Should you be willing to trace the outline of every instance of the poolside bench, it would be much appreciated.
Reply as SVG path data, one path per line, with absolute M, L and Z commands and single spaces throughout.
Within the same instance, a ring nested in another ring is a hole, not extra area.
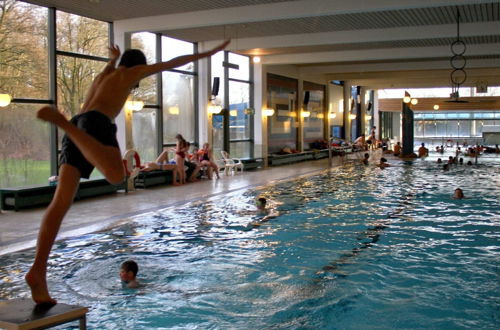
M 155 171 L 140 172 L 136 178 L 135 183 L 135 187 L 140 188 L 146 188 L 152 186 L 164 184 L 172 184 L 173 176 L 172 171 L 168 170 L 153 170 Z
M 245 171 L 260 168 L 258 167 L 263 167 L 264 161 L 264 159 L 262 158 L 240 158 L 241 162 L 243 163 L 244 169 Z
M 307 151 L 303 152 L 287 154 L 273 154 L 269 155 L 268 161 L 269 165 L 275 166 L 277 165 L 281 165 L 290 164 L 306 160 L 310 160 L 314 159 L 314 152 L 312 151 Z
M 17 211 L 21 209 L 39 206 L 48 205 L 51 201 L 55 192 L 56 186 L 46 185 L 31 185 L 29 186 L 4 188 L 0 188 L 0 201 L 1 209 L 8 210 L 13 210 Z M 106 179 L 98 179 L 96 180 L 87 180 L 81 181 L 74 200 L 76 200 L 108 194 L 116 193 L 118 189 L 117 186 L 110 184 Z

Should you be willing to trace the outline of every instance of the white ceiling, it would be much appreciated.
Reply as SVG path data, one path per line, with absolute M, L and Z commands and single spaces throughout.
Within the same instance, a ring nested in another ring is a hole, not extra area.
M 271 0 L 47 0 L 29 0 L 28 2 L 53 7 L 73 13 L 115 23 L 115 28 L 119 30 L 160 32 L 165 35 L 183 40 L 213 44 L 227 38 L 233 39 L 229 50 L 243 54 L 263 56 L 263 64 L 275 66 L 280 65 L 293 66 L 300 74 L 317 76 L 323 79 L 350 80 L 354 83 L 371 87 L 416 87 L 449 85 L 451 45 L 457 34 L 456 17 L 457 9 L 460 14 L 460 34 L 467 47 L 466 53 L 468 78 L 465 84 L 472 85 L 479 81 L 486 81 L 490 85 L 500 85 L 500 1 L 472 0 L 300 0 L 293 1 Z

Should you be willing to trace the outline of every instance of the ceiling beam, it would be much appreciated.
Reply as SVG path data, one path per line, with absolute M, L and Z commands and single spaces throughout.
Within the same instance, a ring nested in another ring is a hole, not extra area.
M 399 48 L 371 49 L 366 51 L 360 50 L 338 51 L 309 53 L 278 55 L 270 55 L 262 58 L 262 64 L 298 64 L 330 62 L 364 61 L 383 60 L 414 59 L 420 59 L 442 57 L 449 57 L 451 54 L 449 46 L 438 46 L 434 47 L 419 47 Z M 467 49 L 466 56 L 495 55 L 500 55 L 500 48 L 498 44 L 479 44 Z
M 260 48 L 267 48 L 276 49 L 282 47 L 303 47 L 321 45 L 332 45 L 351 44 L 372 42 L 427 39 L 440 38 L 455 38 L 457 34 L 457 28 L 456 24 L 447 24 L 445 25 L 415 26 L 409 27 L 357 30 L 341 31 L 315 33 L 286 35 L 252 38 L 241 38 L 237 39 L 237 43 L 232 43 L 233 51 L 240 51 L 252 49 L 256 51 L 253 55 L 265 55 L 267 54 L 258 53 Z M 500 21 L 494 22 L 468 23 L 461 24 L 461 37 L 472 37 L 496 35 L 500 34 Z
M 126 32 L 148 31 L 153 32 L 180 29 L 235 24 L 307 17 L 314 17 L 355 13 L 370 12 L 444 6 L 456 6 L 470 4 L 470 0 L 354 0 L 349 1 L 337 0 L 302 0 L 241 7 L 232 7 L 219 9 L 153 16 L 120 20 L 114 22 L 117 28 Z M 475 0 L 475 4 L 488 3 L 495 3 L 495 0 Z
M 357 72 L 364 74 L 371 72 L 385 72 L 409 70 L 451 70 L 449 59 L 442 59 L 444 60 L 424 61 L 426 62 L 418 61 L 388 62 L 376 63 L 345 63 L 322 65 L 313 65 L 299 66 L 299 72 L 303 74 L 337 74 Z M 478 69 L 483 67 L 482 73 L 486 75 L 491 74 L 500 74 L 500 58 L 492 58 L 494 59 L 467 60 L 466 71 L 474 68 Z M 489 68 L 494 68 L 493 71 Z

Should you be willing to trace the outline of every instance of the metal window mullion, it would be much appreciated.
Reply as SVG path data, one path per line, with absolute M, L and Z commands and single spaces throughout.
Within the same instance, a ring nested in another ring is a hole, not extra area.
M 249 65 L 249 89 L 250 87 L 249 94 L 249 108 L 254 109 L 254 107 L 255 87 L 253 78 L 254 76 L 254 66 L 250 60 Z M 254 127 L 254 112 L 249 115 L 249 122 L 250 140 L 251 140 L 249 153 L 250 157 L 250 158 L 254 158 L 254 140 L 255 136 Z
M 48 42 L 48 59 L 49 81 L 49 98 L 53 104 L 57 105 L 57 72 L 56 43 L 56 9 L 52 7 L 48 9 L 48 36 L 47 34 Z M 50 171 L 51 175 L 58 175 L 58 132 L 57 128 L 54 124 L 50 124 L 50 137 L 49 141 L 50 147 Z
M 230 138 L 229 121 L 229 69 L 227 66 L 223 66 L 224 74 L 224 88 L 225 92 L 224 99 L 224 106 L 225 110 L 223 113 L 223 137 L 224 135 L 223 144 L 224 150 L 230 154 L 230 147 L 229 138 Z M 224 62 L 228 62 L 229 52 L 224 50 Z
M 156 130 L 157 134 L 156 138 L 157 142 L 157 152 L 158 156 L 162 151 L 163 147 L 163 138 L 164 134 L 163 129 L 163 85 L 163 76 L 162 72 L 157 73 L 156 86 L 157 105 L 158 105 L 156 113 Z M 156 36 L 156 62 L 161 62 L 162 60 L 161 34 L 157 33 Z
M 252 81 L 246 80 L 245 80 L 234 78 L 228 78 L 229 81 L 232 81 L 237 82 L 250 84 L 251 82 Z
M 200 144 L 199 137 L 199 121 L 200 117 L 199 110 L 199 101 L 197 96 L 199 95 L 199 80 L 200 78 L 198 73 L 199 71 L 199 66 L 198 61 L 194 61 L 194 69 L 195 73 L 194 78 L 194 87 L 193 85 L 194 91 L 193 95 L 194 101 L 193 99 L 194 109 L 194 122 L 195 120 L 194 127 L 194 142 L 198 143 L 198 145 Z M 193 49 L 195 54 L 198 53 L 198 44 L 196 43 L 192 45 L 194 49 Z
M 71 52 L 66 51 L 56 50 L 56 55 L 65 56 L 74 58 L 78 58 L 82 59 L 98 61 L 104 62 L 108 62 L 109 60 L 109 58 L 91 55 L 77 53 Z

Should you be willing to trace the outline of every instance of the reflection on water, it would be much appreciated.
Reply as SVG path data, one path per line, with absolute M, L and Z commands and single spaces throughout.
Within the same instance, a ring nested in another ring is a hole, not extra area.
M 311 177 L 288 181 L 254 191 L 243 191 L 135 217 L 132 222 L 112 230 L 58 242 L 51 256 L 49 284 L 53 295 L 61 301 L 90 306 L 89 326 L 96 329 L 207 328 L 333 328 L 397 328 L 495 328 L 498 322 L 498 238 L 500 182 L 498 164 L 468 167 L 456 166 L 446 173 L 432 161 L 418 160 L 411 164 L 393 161 L 394 167 L 382 170 L 354 163 Z M 33 250 L 0 257 L 0 299 L 29 296 L 21 277 L 32 262 Z M 130 258 L 137 260 L 140 268 L 138 276 L 144 286 L 137 290 L 122 288 L 118 275 L 119 264 Z M 255 212 L 255 196 L 265 196 L 281 215 L 257 227 L 248 226 L 262 217 Z M 463 200 L 451 199 L 452 191 L 459 186 L 463 189 L 467 198 Z

